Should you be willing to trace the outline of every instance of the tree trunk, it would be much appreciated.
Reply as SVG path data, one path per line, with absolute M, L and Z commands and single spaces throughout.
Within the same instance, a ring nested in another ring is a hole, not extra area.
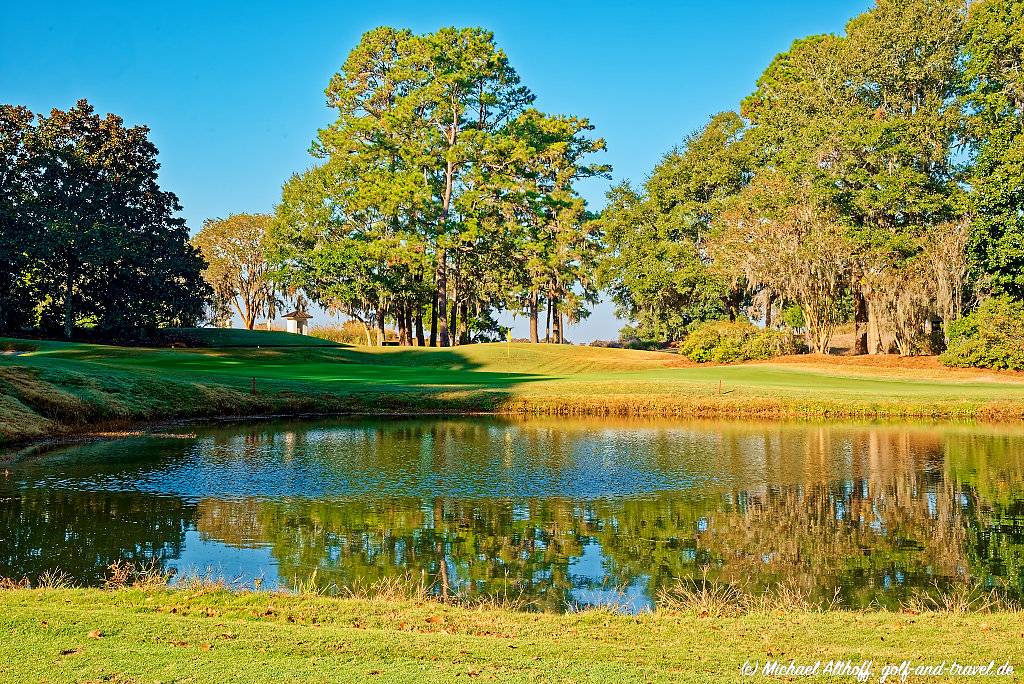
M 446 250 L 441 248 L 439 243 L 437 256 L 435 296 L 436 300 L 435 310 L 438 327 L 438 347 L 450 347 L 449 331 L 447 325 L 447 311 L 448 307 L 447 288 L 447 257 Z M 446 163 L 445 176 L 445 188 L 443 193 L 438 235 L 440 241 L 446 232 L 448 215 L 453 191 L 456 170 L 454 162 L 450 160 Z M 449 130 L 448 137 L 449 149 L 454 146 L 458 133 L 458 122 L 456 118 Z
M 554 344 L 562 344 L 561 315 L 557 300 L 553 300 L 551 304 L 552 334 L 552 340 Z
M 397 307 L 395 318 L 398 331 L 399 343 L 402 346 L 407 346 L 407 330 L 405 326 L 405 319 L 401 307 Z
M 411 309 L 410 305 L 409 306 L 404 307 L 404 320 L 406 332 L 406 346 L 413 346 L 413 323 Z
M 432 347 L 437 347 L 438 319 L 437 313 L 438 301 L 436 289 L 434 290 L 432 298 L 430 314 L 430 323 L 429 346 Z
M 385 336 L 385 321 L 383 312 L 379 310 L 377 318 L 377 346 L 384 346 Z
M 765 309 L 765 329 L 771 329 L 773 322 L 772 318 L 775 295 L 769 292 L 766 298 Z
M 447 319 L 447 278 L 446 251 L 442 249 L 438 251 L 437 264 L 437 273 L 435 297 L 436 301 L 437 346 L 444 347 L 449 347 L 450 343 Z
M 66 339 L 71 339 L 74 331 L 74 317 L 73 294 L 73 282 L 69 267 L 69 272 L 66 277 L 65 290 L 64 313 L 64 334 Z
M 420 347 L 425 347 L 424 326 L 422 307 L 418 307 L 415 316 L 416 344 Z
M 887 354 L 891 353 L 894 341 L 894 337 L 886 321 L 880 314 L 878 310 L 878 305 L 868 300 L 868 353 L 872 355 L 879 354 Z
M 459 343 L 458 336 L 458 300 L 457 283 L 456 285 L 456 289 L 453 293 L 450 309 L 450 320 L 448 329 L 451 346 L 455 346 Z
M 551 325 L 552 303 L 550 295 L 547 300 L 546 326 L 545 331 L 545 343 L 551 343 Z
M 859 289 L 854 292 L 854 310 L 855 332 L 853 351 L 853 355 L 864 355 L 868 353 L 868 309 L 866 301 L 862 292 Z
M 364 328 L 366 339 L 366 346 L 372 346 L 372 342 L 370 332 L 370 327 L 366 322 L 361 320 L 360 322 L 362 323 Z
M 877 317 L 871 309 L 869 304 L 867 331 L 868 337 L 868 354 L 873 355 L 885 353 L 882 342 Z
M 252 311 L 252 308 L 247 301 L 236 296 L 233 300 L 234 307 L 239 316 L 244 327 L 248 330 L 253 330 L 255 323 L 255 315 Z
M 469 314 L 469 302 L 464 299 L 460 307 L 460 316 L 458 332 L 459 345 L 469 344 L 469 330 L 468 326 Z
M 529 309 L 530 333 L 530 341 L 533 343 L 539 343 L 538 327 L 539 309 L 538 294 L 535 290 L 530 294 Z

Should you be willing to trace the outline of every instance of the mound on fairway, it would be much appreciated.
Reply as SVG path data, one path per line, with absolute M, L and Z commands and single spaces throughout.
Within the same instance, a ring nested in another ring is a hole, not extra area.
M 694 364 L 678 354 L 673 353 L 563 345 L 519 343 L 491 343 L 467 345 L 444 349 L 433 348 L 359 347 L 359 353 L 375 355 L 374 362 L 392 365 L 474 370 L 482 372 L 508 372 L 562 376 L 592 373 L 610 373 L 690 366 Z
M 161 331 L 161 335 L 168 344 L 195 348 L 266 347 L 336 347 L 341 345 L 330 341 L 306 335 L 301 335 L 280 331 L 210 328 L 168 328 Z

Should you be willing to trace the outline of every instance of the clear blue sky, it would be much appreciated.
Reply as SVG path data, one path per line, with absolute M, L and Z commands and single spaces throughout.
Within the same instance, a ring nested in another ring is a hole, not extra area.
M 130 124 L 147 124 L 160 151 L 162 185 L 180 196 L 190 228 L 197 229 L 204 219 L 234 213 L 271 211 L 287 176 L 310 165 L 307 149 L 317 129 L 332 120 L 322 91 L 362 33 L 384 23 L 424 33 L 445 25 L 478 25 L 491 29 L 528 86 L 536 92 L 540 109 L 588 116 L 608 143 L 607 161 L 614 166 L 614 178 L 642 182 L 661 156 L 716 112 L 735 107 L 771 59 L 798 37 L 825 32 L 841 32 L 847 20 L 871 5 L 870 0 L 826 0 L 703 2 L 524 2 L 266 2 L 87 2 L 5 3 L 0 20 L 0 101 L 46 111 L 87 97 L 101 113 L 116 112 Z M 567 331 L 574 341 L 615 338 L 619 325 L 606 303 L 586 322 Z M 589 201 L 599 209 L 608 183 L 603 181 L 583 189 Z

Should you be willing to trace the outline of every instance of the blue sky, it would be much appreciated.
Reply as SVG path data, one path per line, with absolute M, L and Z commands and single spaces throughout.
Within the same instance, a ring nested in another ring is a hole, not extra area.
M 286 177 L 309 166 L 308 146 L 318 128 L 332 120 L 322 91 L 362 33 L 384 23 L 424 33 L 446 25 L 489 27 L 545 111 L 589 116 L 609 145 L 605 160 L 614 166 L 614 179 L 642 182 L 660 157 L 716 112 L 735 107 L 776 53 L 786 49 L 795 38 L 821 32 L 841 32 L 847 20 L 870 6 L 870 0 L 796 0 L 789 2 L 479 2 L 211 2 L 90 2 L 8 3 L 0 17 L 0 101 L 46 111 L 87 97 L 101 113 L 116 112 L 130 124 L 147 124 L 160 151 L 162 186 L 178 194 L 191 229 L 196 230 L 205 218 L 272 210 Z M 587 321 L 567 331 L 573 341 L 614 338 L 620 326 L 605 303 Z M 584 195 L 599 209 L 609 182 L 600 180 L 584 188 Z

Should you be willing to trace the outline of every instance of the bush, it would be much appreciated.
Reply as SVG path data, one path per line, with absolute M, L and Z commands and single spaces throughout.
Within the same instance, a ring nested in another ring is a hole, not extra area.
M 784 325 L 792 330 L 803 329 L 806 325 L 803 309 L 798 305 L 793 304 L 785 307 L 781 313 L 781 320 Z
M 594 340 L 588 345 L 592 347 L 603 348 L 623 348 L 623 344 L 621 342 L 614 340 Z
M 698 324 L 693 326 L 679 347 L 680 353 L 695 362 L 715 362 L 726 363 L 769 358 L 782 355 L 798 353 L 801 349 L 793 335 L 789 332 L 774 330 L 764 330 L 746 322 L 713 321 Z
M 948 325 L 949 343 L 947 349 L 940 357 L 941 362 L 947 366 L 964 367 L 979 367 L 997 369 L 1024 370 L 1024 303 L 1005 297 L 987 299 L 972 313 Z

